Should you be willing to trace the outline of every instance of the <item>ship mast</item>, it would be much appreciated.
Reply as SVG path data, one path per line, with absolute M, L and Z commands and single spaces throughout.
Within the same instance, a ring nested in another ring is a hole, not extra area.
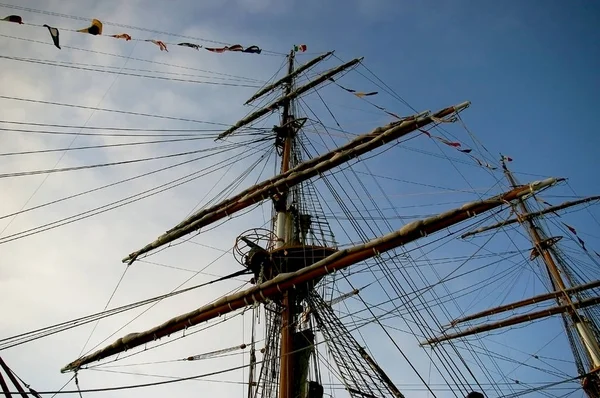
M 317 283 L 326 276 L 484 213 L 562 181 L 552 178 L 517 187 L 494 197 L 465 204 L 458 208 L 409 224 L 398 230 L 365 243 L 340 250 L 325 242 L 308 244 L 305 233 L 311 222 L 309 214 L 303 214 L 298 202 L 301 185 L 316 176 L 333 169 L 430 124 L 436 120 L 459 112 L 469 106 L 468 101 L 433 112 L 425 111 L 379 127 L 321 155 L 302 161 L 296 149 L 296 138 L 306 119 L 294 117 L 294 99 L 360 62 L 362 58 L 354 59 L 327 71 L 302 86 L 294 88 L 295 77 L 330 54 L 323 55 L 294 70 L 294 51 L 288 56 L 288 72 L 286 76 L 253 96 L 251 101 L 282 85 L 283 95 L 266 106 L 246 116 L 219 135 L 221 139 L 234 133 L 237 129 L 281 108 L 280 124 L 274 127 L 275 145 L 281 158 L 280 173 L 218 203 L 193 214 L 145 246 L 126 257 L 123 262 L 131 264 L 140 256 L 262 201 L 271 199 L 274 207 L 274 221 L 268 237 L 268 248 L 244 233 L 238 237 L 234 251 L 240 255 L 239 262 L 253 272 L 255 286 L 215 301 L 142 332 L 128 334 L 108 346 L 74 361 L 63 367 L 62 372 L 75 371 L 88 364 L 145 344 L 237 310 L 262 303 L 272 319 L 266 321 L 280 331 L 274 335 L 273 354 L 269 348 L 265 352 L 273 361 L 263 360 L 263 367 L 273 380 L 279 370 L 278 398 L 314 397 L 323 395 L 323 386 L 307 379 L 309 363 L 315 344 L 314 325 L 302 329 L 299 321 L 303 305 L 308 315 L 312 314 L 320 330 L 328 336 L 328 346 L 352 347 L 349 351 L 333 351 L 334 360 L 339 367 L 346 390 L 354 397 L 373 396 L 374 390 L 398 397 L 403 396 L 382 369 L 356 341 L 314 289 Z M 270 387 L 265 396 L 275 396 Z M 580 301 L 574 306 L 593 305 Z M 254 384 L 251 370 L 249 386 Z M 260 237 L 261 232 L 257 229 L 254 235 Z
M 280 353 L 280 375 L 279 398 L 294 398 L 293 388 L 294 384 L 294 370 L 292 358 L 292 335 L 295 313 L 295 301 L 292 290 L 286 290 L 283 294 L 282 306 L 283 305 L 281 330 Z M 283 105 L 280 127 L 276 129 L 276 142 L 283 142 L 283 150 L 281 160 L 281 174 L 286 173 L 290 168 L 292 145 L 295 133 L 292 123 L 293 119 L 290 110 L 292 103 L 292 99 L 286 99 Z M 290 243 L 291 235 L 290 231 L 291 227 L 290 216 L 287 206 L 288 189 L 284 190 L 274 201 L 275 209 L 277 213 L 275 231 L 277 239 L 276 248 L 280 248 Z M 288 59 L 288 76 L 292 75 L 294 71 L 294 50 L 291 50 Z M 289 98 L 289 94 L 292 92 L 294 80 L 292 76 L 286 83 L 284 98 Z
M 596 398 L 600 397 L 600 386 L 598 376 L 598 372 L 600 369 L 600 346 L 586 319 L 581 315 L 575 306 L 571 297 L 567 290 L 567 286 L 561 275 L 564 269 L 559 258 L 555 258 L 552 253 L 553 239 L 543 239 L 540 233 L 543 232 L 540 226 L 536 224 L 534 217 L 527 217 L 523 221 L 536 251 L 543 261 L 550 277 L 551 283 L 554 289 L 562 293 L 556 297 L 558 305 L 567 307 L 566 314 L 571 317 L 574 326 L 592 366 L 590 370 L 590 375 L 583 379 L 584 389 L 587 394 L 590 398 Z M 502 159 L 502 167 L 505 175 L 511 186 L 515 189 L 518 185 L 512 173 L 508 168 L 503 157 Z M 524 199 L 518 198 L 517 203 L 524 215 L 531 213 Z M 545 243 L 550 241 L 550 245 Z M 578 355 L 575 351 L 573 355 Z
M 583 389 L 590 398 L 600 398 L 600 345 L 592 327 L 580 310 L 600 304 L 600 297 L 580 298 L 580 293 L 600 286 L 600 281 L 595 281 L 582 285 L 567 284 L 562 275 L 569 277 L 567 268 L 553 247 L 562 237 L 548 237 L 536 220 L 539 216 L 593 201 L 598 201 L 600 197 L 595 196 L 579 200 L 568 202 L 537 212 L 531 212 L 526 202 L 526 197 L 520 197 L 511 205 L 517 217 L 471 231 L 462 235 L 463 238 L 515 223 L 521 223 L 526 229 L 533 246 L 530 259 L 541 257 L 547 271 L 553 291 L 513 303 L 490 309 L 456 319 L 451 322 L 450 326 L 455 328 L 458 324 L 553 299 L 557 301 L 557 306 L 535 312 L 531 312 L 497 321 L 476 326 L 452 333 L 444 331 L 443 335 L 426 340 L 421 345 L 433 344 L 525 323 L 555 315 L 563 316 L 566 333 L 572 334 L 568 320 L 572 323 L 575 335 L 580 341 L 591 368 L 584 371 L 580 368 Z M 504 174 L 513 189 L 520 186 L 506 164 L 503 156 L 501 161 Z M 574 357 L 580 358 L 576 347 L 571 345 Z M 520 212 L 515 209 L 518 205 Z

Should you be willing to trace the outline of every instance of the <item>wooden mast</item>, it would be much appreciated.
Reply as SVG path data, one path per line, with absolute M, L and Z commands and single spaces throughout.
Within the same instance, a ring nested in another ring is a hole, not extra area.
M 279 398 L 290 398 L 294 396 L 292 389 L 294 385 L 294 371 L 292 358 L 293 346 L 292 348 L 295 300 L 293 296 L 293 289 L 283 291 L 283 301 L 280 349 L 280 371 Z M 288 97 L 292 91 L 294 81 L 293 77 L 286 83 L 284 98 L 280 128 L 277 131 L 277 140 L 284 140 L 281 164 L 281 174 L 286 173 L 290 168 L 292 145 L 295 132 L 291 122 L 293 117 L 290 111 L 292 100 Z M 277 214 L 276 224 L 277 248 L 282 247 L 290 241 L 291 236 L 288 236 L 290 220 L 287 205 L 288 190 L 286 188 L 275 202 Z M 288 76 L 293 76 L 294 68 L 294 50 L 291 50 L 288 59 Z
M 564 282 L 561 275 L 561 271 L 548 246 L 544 244 L 539 232 L 539 228 L 535 223 L 533 218 L 529 217 L 524 220 L 531 239 L 537 252 L 541 257 L 547 269 L 553 283 L 563 294 L 557 297 L 557 302 L 568 308 L 567 312 L 570 316 L 587 355 L 592 365 L 592 377 L 596 380 L 585 388 L 585 379 L 583 380 L 585 392 L 592 398 L 598 398 L 600 395 L 597 372 L 600 368 L 600 348 L 599 344 L 587 322 L 579 313 L 570 296 L 567 291 L 567 287 Z M 502 168 L 507 179 L 513 188 L 518 185 L 513 175 L 506 165 L 504 158 L 502 158 Z M 519 206 L 524 214 L 529 214 L 530 212 L 527 205 L 523 199 L 519 198 L 517 202 Z
M 586 319 L 581 316 L 578 310 L 587 307 L 600 304 L 600 297 L 594 297 L 582 300 L 572 299 L 578 292 L 598 287 L 600 280 L 579 286 L 568 286 L 560 275 L 565 273 L 564 268 L 560 260 L 553 252 L 552 246 L 562 237 L 551 237 L 546 239 L 541 228 L 536 224 L 535 220 L 538 216 L 587 202 L 599 200 L 598 195 L 577 201 L 567 202 L 557 206 L 550 207 L 542 211 L 533 213 L 529 210 L 524 197 L 517 198 L 517 204 L 522 212 L 514 218 L 466 233 L 462 237 L 466 237 L 489 230 L 502 227 L 517 222 L 524 225 L 534 246 L 531 259 L 540 256 L 545 264 L 554 291 L 484 311 L 452 321 L 450 326 L 455 326 L 459 323 L 530 305 L 542 301 L 553 299 L 557 301 L 558 306 L 539 311 L 516 316 L 495 322 L 472 327 L 458 332 L 450 333 L 444 332 L 442 336 L 430 338 L 420 345 L 432 344 L 503 328 L 559 314 L 565 314 L 569 316 L 591 366 L 588 373 L 582 376 L 583 389 L 590 398 L 600 398 L 600 379 L 597 374 L 600 370 L 600 350 L 598 341 Z M 502 167 L 505 175 L 510 184 L 514 189 L 519 185 L 502 158 Z M 577 353 L 573 347 L 575 357 Z

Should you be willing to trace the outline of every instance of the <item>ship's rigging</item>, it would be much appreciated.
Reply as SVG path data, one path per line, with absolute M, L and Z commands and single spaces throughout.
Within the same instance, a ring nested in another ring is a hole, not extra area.
M 282 159 L 279 175 L 215 206 L 202 210 L 182 222 L 152 243 L 122 260 L 131 265 L 139 256 L 269 197 L 273 200 L 275 214 L 273 234 L 262 234 L 264 247 L 244 236 L 239 237 L 248 249 L 238 249 L 244 264 L 253 272 L 257 287 L 231 296 L 187 314 L 182 315 L 146 332 L 129 335 L 108 347 L 67 365 L 62 371 L 77 370 L 82 366 L 184 329 L 254 303 L 266 303 L 269 314 L 267 330 L 281 330 L 280 342 L 271 338 L 261 377 L 278 374 L 279 391 L 272 387 L 261 391 L 262 396 L 276 396 L 288 398 L 322 396 L 323 388 L 318 379 L 313 381 L 307 379 L 316 329 L 323 333 L 332 351 L 337 347 L 347 347 L 345 351 L 338 351 L 334 359 L 350 396 L 403 396 L 387 375 L 352 338 L 333 313 L 327 313 L 329 307 L 314 290 L 319 280 L 331 273 L 452 225 L 498 206 L 517 201 L 524 211 L 528 223 L 537 252 L 547 259 L 547 254 L 523 198 L 560 181 L 556 178 L 519 187 L 503 162 L 503 167 L 513 189 L 498 197 L 465 206 L 425 221 L 413 223 L 395 233 L 360 246 L 340 251 L 333 247 L 309 245 L 306 238 L 311 226 L 311 214 L 300 211 L 303 199 L 297 188 L 308 179 L 431 123 L 443 122 L 443 118 L 457 114 L 469 104 L 465 103 L 432 114 L 420 113 L 357 138 L 345 146 L 306 162 L 298 158 L 296 137 L 307 119 L 295 119 L 292 99 L 361 61 L 356 59 L 331 70 L 299 88 L 294 89 L 294 53 L 290 52 L 288 74 L 266 90 L 275 88 L 280 84 L 285 87 L 281 98 L 241 120 L 217 138 L 221 139 L 277 108 L 282 107 L 281 125 L 274 128 L 275 142 Z M 577 329 L 592 360 L 597 349 L 591 333 L 583 326 Z M 256 392 L 253 367 L 257 364 L 253 345 L 248 393 L 249 398 Z M 300 315 L 315 318 L 315 325 L 307 329 L 299 329 Z M 597 396 L 593 388 L 585 377 L 584 386 L 591 396 Z M 308 63 L 305 69 L 324 59 L 329 53 Z M 558 278 L 556 266 L 551 263 L 548 271 Z M 580 305 L 597 305 L 598 298 Z M 250 101 L 263 95 L 261 90 Z M 592 361 L 591 371 L 598 366 Z M 566 298 L 565 288 L 563 283 L 561 289 Z M 348 341 L 336 341 L 344 336 Z M 547 315 L 560 312 L 546 311 Z M 569 308 L 576 310 L 571 302 Z M 439 341 L 432 338 L 429 343 Z M 350 360 L 354 365 L 347 367 Z
M 465 102 L 434 112 L 417 112 L 357 137 L 333 150 L 311 156 L 304 133 L 314 121 L 307 115 L 300 115 L 301 95 L 318 90 L 323 83 L 337 81 L 339 73 L 361 64 L 362 59 L 358 58 L 318 74 L 307 83 L 299 84 L 295 80 L 334 53 L 328 52 L 297 68 L 291 51 L 286 75 L 258 91 L 247 103 L 282 90 L 281 94 L 217 135 L 218 145 L 233 147 L 243 144 L 254 149 L 272 146 L 281 160 L 275 176 L 257 183 L 235 195 L 236 188 L 223 191 L 221 197 L 188 217 L 154 241 L 129 255 L 123 261 L 133 267 L 148 260 L 148 256 L 168 246 L 263 203 L 273 204 L 272 223 L 245 231 L 236 238 L 233 254 L 242 268 L 228 276 L 232 278 L 248 274 L 254 287 L 235 292 L 143 332 L 128 334 L 106 347 L 80 357 L 63 368 L 65 372 L 93 369 L 97 362 L 148 345 L 181 332 L 185 334 L 203 324 L 233 314 L 252 313 L 251 337 L 243 343 L 179 359 L 192 362 L 240 351 L 248 352 L 249 362 L 243 366 L 248 397 L 310 398 L 323 396 L 327 387 L 323 373 L 335 374 L 340 381 L 340 387 L 353 397 L 410 396 L 398 382 L 400 378 L 388 361 L 381 362 L 356 336 L 356 330 L 371 324 L 381 326 L 385 338 L 398 349 L 397 360 L 409 363 L 402 344 L 387 332 L 383 323 L 403 314 L 415 325 L 421 320 L 419 311 L 428 315 L 437 302 L 414 304 L 420 296 L 418 288 L 405 281 L 413 291 L 405 293 L 397 280 L 389 288 L 397 297 L 389 297 L 394 309 L 382 309 L 386 303 L 370 304 L 360 294 L 365 287 L 378 285 L 392 269 L 385 262 L 414 264 L 405 251 L 399 251 L 412 242 L 423 240 L 441 230 L 457 233 L 453 226 L 469 220 L 498 221 L 480 228 L 478 221 L 461 230 L 464 238 L 511 226 L 524 226 L 532 241 L 528 253 L 533 261 L 543 261 L 548 270 L 549 292 L 469 316 L 457 317 L 450 326 L 436 324 L 443 337 L 436 337 L 429 331 L 410 329 L 411 334 L 431 343 L 472 335 L 551 316 L 561 317 L 573 352 L 579 375 L 567 380 L 580 380 L 589 396 L 598 397 L 597 375 L 600 358 L 596 309 L 598 281 L 587 281 L 574 271 L 556 247 L 562 237 L 547 234 L 537 220 L 577 205 L 599 201 L 596 196 L 535 210 L 526 204 L 539 193 L 562 182 L 558 177 L 518 184 L 505 163 L 501 162 L 510 186 L 497 195 L 484 195 L 453 210 L 434 213 L 386 233 L 372 229 L 373 236 L 359 236 L 357 241 L 341 246 L 328 220 L 328 206 L 314 180 L 321 179 L 327 184 L 327 175 L 378 150 L 397 145 L 400 140 L 429 127 L 461 120 L 458 113 L 470 105 Z M 484 386 L 471 371 L 472 365 L 459 355 L 465 370 L 448 369 L 449 355 L 457 347 L 452 344 L 448 350 L 425 351 L 444 382 L 453 386 L 453 394 L 463 396 L 474 388 L 486 392 L 498 387 Z M 453 327 L 536 303 L 555 301 L 555 306 L 487 324 L 471 326 L 454 334 Z M 373 271 L 355 264 L 379 264 L 378 275 L 361 285 L 352 284 L 348 278 L 351 273 Z M 281 112 L 280 123 L 272 129 L 254 127 L 253 123 L 275 112 Z M 364 305 L 360 315 L 333 311 L 336 304 L 346 305 L 352 298 Z M 54 332 L 100 319 L 113 313 L 107 311 L 47 330 Z M 258 336 L 256 318 L 260 317 L 266 333 L 262 341 Z M 35 331 L 42 334 L 15 336 L 28 339 L 45 337 L 45 331 Z M 331 359 L 326 363 L 318 350 L 324 346 Z M 499 211 L 509 209 L 511 215 L 498 222 Z M 423 384 L 430 388 L 418 369 L 412 368 Z M 14 346 L 17 340 L 5 339 L 1 343 Z M 343 213 L 352 221 L 350 204 Z M 380 212 L 379 219 L 389 223 L 389 218 Z M 125 311 L 136 306 L 132 305 L 114 311 Z M 344 288 L 336 287 L 336 277 Z M 13 237 L 26 236 L 34 230 Z M 420 289 L 431 290 L 431 285 Z

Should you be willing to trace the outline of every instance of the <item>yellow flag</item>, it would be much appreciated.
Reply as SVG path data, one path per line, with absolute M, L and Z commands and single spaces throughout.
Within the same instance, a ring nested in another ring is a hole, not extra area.
M 83 29 L 77 30 L 79 32 L 84 33 L 88 33 L 94 35 L 101 35 L 102 33 L 102 23 L 98 20 L 93 18 L 91 26 L 88 27 Z

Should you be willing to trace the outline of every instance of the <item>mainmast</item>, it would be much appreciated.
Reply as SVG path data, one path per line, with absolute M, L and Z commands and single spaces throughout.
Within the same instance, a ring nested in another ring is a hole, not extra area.
M 279 398 L 291 398 L 295 396 L 293 389 L 295 373 L 292 358 L 292 347 L 295 312 L 295 298 L 292 290 L 286 290 L 283 294 L 283 301 L 280 348 L 280 373 Z M 291 159 L 292 145 L 295 135 L 294 126 L 292 126 L 293 116 L 290 111 L 292 100 L 288 97 L 292 91 L 294 81 L 293 77 L 287 81 L 284 96 L 285 100 L 282 110 L 281 123 L 279 127 L 275 129 L 276 135 L 276 143 L 284 142 L 281 160 L 281 174 L 286 173 L 291 167 Z M 277 213 L 275 231 L 277 241 L 275 247 L 279 249 L 290 243 L 292 235 L 290 215 L 287 206 L 288 191 L 287 189 L 274 199 L 274 206 Z M 293 76 L 294 68 L 294 51 L 291 49 L 288 59 L 288 75 Z

